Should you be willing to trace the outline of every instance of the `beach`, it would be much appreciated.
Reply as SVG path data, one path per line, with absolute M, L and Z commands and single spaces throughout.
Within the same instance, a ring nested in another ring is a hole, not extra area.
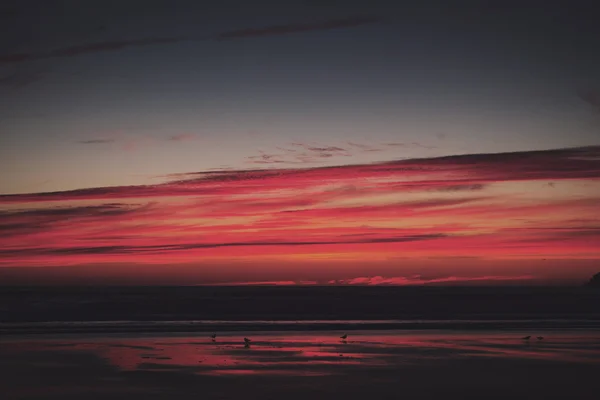
M 0 337 L 0 390 L 5 400 L 62 399 L 231 399 L 235 398 L 288 399 L 362 398 L 389 399 L 491 398 L 496 399 L 546 399 L 550 398 L 597 399 L 597 378 L 600 371 L 600 334 L 588 330 L 528 332 L 433 330 L 352 330 L 345 341 L 341 338 L 343 331 L 231 331 L 218 334 L 213 342 L 208 333 L 152 334 L 145 333 L 63 334 L 16 335 Z M 251 338 L 250 347 L 244 345 L 243 337 Z M 522 340 L 527 335 L 533 336 L 530 340 Z
M 5 288 L 0 291 L 3 311 L 0 315 L 0 391 L 2 400 L 147 399 L 373 399 L 597 399 L 597 378 L 600 374 L 600 318 L 597 313 L 600 292 L 581 288 L 496 288 L 425 287 L 421 288 L 349 287 L 191 287 L 99 288 Z M 246 348 L 244 337 L 252 340 Z

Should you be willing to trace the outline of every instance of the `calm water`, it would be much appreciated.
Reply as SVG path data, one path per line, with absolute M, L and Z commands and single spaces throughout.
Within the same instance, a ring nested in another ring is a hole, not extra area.
M 361 320 L 410 321 L 421 320 L 530 320 L 536 319 L 555 320 L 600 320 L 600 290 L 574 287 L 551 288 L 529 287 L 96 287 L 8 288 L 0 288 L 0 322 L 99 321 L 258 321 Z

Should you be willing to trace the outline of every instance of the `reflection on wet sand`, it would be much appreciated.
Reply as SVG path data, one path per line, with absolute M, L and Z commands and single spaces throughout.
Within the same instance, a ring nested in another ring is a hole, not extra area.
M 417 398 L 421 399 L 470 398 L 535 400 L 552 398 L 597 399 L 596 382 L 600 372 L 600 337 L 596 334 L 544 332 L 544 341 L 523 342 L 522 337 L 533 332 L 506 333 L 392 332 L 352 332 L 345 344 L 339 340 L 342 332 L 243 332 L 219 334 L 216 342 L 206 335 L 190 336 L 149 337 L 142 334 L 127 336 L 67 336 L 0 339 L 0 394 L 2 399 L 36 400 L 125 399 L 129 400 L 216 399 L 248 397 L 265 399 L 282 398 L 293 400 L 343 398 L 347 400 L 370 398 L 377 399 Z M 243 337 L 251 337 L 252 345 L 246 349 Z
M 556 334 L 541 342 L 524 343 L 519 335 L 495 334 L 447 334 L 386 332 L 382 334 L 370 333 L 354 333 L 351 340 L 340 341 L 335 333 L 306 334 L 286 332 L 257 334 L 253 332 L 252 347 L 245 347 L 242 333 L 219 335 L 219 342 L 199 337 L 139 338 L 106 338 L 62 341 L 58 339 L 13 342 L 10 347 L 3 348 L 2 353 L 53 351 L 83 352 L 97 356 L 122 371 L 180 371 L 188 373 L 207 375 L 246 375 L 250 374 L 271 375 L 292 375 L 305 376 L 343 374 L 351 368 L 387 367 L 432 364 L 473 357 L 484 357 L 559 361 L 571 363 L 600 363 L 600 339 L 594 335 L 572 335 Z

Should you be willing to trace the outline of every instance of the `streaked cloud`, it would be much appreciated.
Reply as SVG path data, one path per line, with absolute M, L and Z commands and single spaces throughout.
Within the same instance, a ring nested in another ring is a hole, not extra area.
M 115 139 L 88 139 L 90 140 L 85 140 L 79 141 L 76 143 L 85 144 L 103 144 L 114 143 L 115 141 Z
M 10 89 L 14 90 L 24 88 L 42 79 L 48 72 L 44 70 L 25 70 L 20 68 L 16 70 L 4 75 L 0 76 L 0 88 Z
M 370 286 L 374 285 L 393 286 L 421 285 L 434 284 L 463 284 L 471 282 L 484 283 L 493 283 L 515 281 L 529 281 L 536 278 L 530 275 L 512 276 L 482 276 L 470 277 L 450 276 L 438 278 L 425 279 L 418 275 L 409 277 L 386 277 L 378 276 L 349 278 L 351 279 L 332 280 L 327 283 L 337 285 L 365 285 Z
M 593 108 L 596 112 L 600 112 L 600 90 L 588 88 L 589 89 L 579 89 L 577 93 L 579 98 Z
M 169 141 L 178 142 L 184 142 L 193 141 L 197 139 L 197 136 L 192 134 L 176 134 L 178 135 L 173 135 L 168 138 Z
M 221 283 L 206 285 L 209 286 L 270 286 L 297 286 L 316 285 L 320 283 L 316 281 L 309 281 L 301 280 L 299 281 L 287 280 L 285 281 L 255 281 L 239 282 L 235 281 L 229 282 L 219 282 Z
M 174 36 L 152 37 L 128 40 L 121 40 L 101 41 L 70 46 L 61 47 L 47 51 L 37 52 L 24 52 L 0 54 L 0 64 L 13 64 L 51 58 L 65 58 L 78 56 L 86 54 L 118 51 L 128 48 L 142 47 L 172 44 L 187 41 L 224 40 L 234 40 L 246 38 L 282 35 L 314 31 L 319 31 L 350 28 L 373 24 L 381 22 L 379 18 L 371 16 L 357 16 L 317 22 L 280 25 L 273 25 L 265 27 L 234 30 L 218 33 L 214 35 L 192 36 Z
M 417 143 L 385 143 L 378 145 L 359 143 L 349 141 L 341 145 L 322 144 L 294 142 L 287 145 L 289 146 L 276 146 L 277 153 L 261 151 L 259 155 L 250 156 L 246 158 L 248 164 L 286 164 L 291 165 L 300 164 L 323 165 L 324 161 L 339 160 L 343 160 L 344 158 L 373 153 L 389 152 L 391 155 L 396 148 L 404 148 L 408 149 L 421 148 L 432 149 L 436 147 L 428 146 Z
M 230 170 L 201 172 L 173 175 L 172 180 L 164 184 L 83 189 L 60 192 L 52 192 L 10 195 L 0 195 L 0 203 L 73 200 L 78 199 L 101 199 L 131 197 L 195 196 L 220 195 L 246 195 L 262 191 L 297 189 L 305 189 L 314 185 L 331 184 L 346 185 L 350 182 L 372 180 L 362 188 L 372 194 L 381 194 L 405 191 L 438 189 L 442 191 L 479 191 L 483 185 L 502 182 L 543 181 L 557 181 L 591 179 L 600 179 L 600 146 L 582 148 L 524 152 L 464 155 L 412 160 L 404 160 L 362 165 L 349 165 L 333 167 L 272 169 L 266 170 Z M 272 160 L 276 155 L 262 154 L 264 161 Z
M 330 167 L 229 170 L 180 173 L 165 176 L 162 184 L 90 188 L 59 192 L 47 192 L 0 196 L 3 210 L 0 214 L 0 266 L 68 265 L 113 262 L 150 264 L 191 262 L 205 259 L 236 260 L 294 259 L 307 265 L 324 258 L 331 261 L 348 258 L 368 264 L 377 258 L 392 263 L 401 255 L 407 259 L 464 261 L 512 257 L 600 257 L 597 244 L 600 239 L 600 147 L 513 153 L 479 154 Z M 411 284 L 392 277 L 371 279 L 369 284 Z M 276 162 L 276 155 L 264 153 L 259 157 L 266 162 Z M 343 151 L 323 146 L 316 146 L 314 151 Z M 553 187 L 546 186 L 548 181 L 561 183 Z M 290 147 L 304 151 L 304 145 Z M 490 281 L 496 275 L 485 274 Z
M 250 28 L 230 31 L 221 33 L 217 35 L 217 39 L 222 40 L 228 40 L 267 36 L 274 36 L 306 32 L 350 28 L 379 23 L 382 21 L 380 18 L 372 16 L 357 16 L 341 19 L 335 19 L 319 22 L 281 25 L 274 25 L 266 27 L 256 28 Z
M 148 38 L 133 40 L 121 40 L 89 43 L 81 45 L 63 47 L 44 52 L 34 53 L 16 53 L 0 55 L 0 64 L 11 64 L 51 58 L 56 58 L 73 57 L 85 54 L 94 53 L 116 51 L 131 47 L 138 47 L 169 44 L 180 42 L 188 39 L 184 37 L 157 37 L 155 38 Z
M 480 284 L 492 284 L 514 282 L 521 282 L 526 283 L 536 278 L 532 275 L 500 276 L 447 276 L 435 278 L 425 278 L 418 275 L 404 277 L 406 276 L 387 277 L 379 276 L 357 277 L 353 278 L 323 281 L 307 280 L 255 281 L 228 281 L 210 284 L 210 286 L 220 285 L 235 286 L 313 286 L 317 285 L 324 286 L 339 285 L 366 286 L 409 286 L 432 285 L 462 285 L 475 283 Z

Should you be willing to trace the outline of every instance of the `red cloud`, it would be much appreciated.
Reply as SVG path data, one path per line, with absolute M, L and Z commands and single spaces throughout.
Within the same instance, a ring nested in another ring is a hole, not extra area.
M 600 147 L 587 148 L 531 152 L 447 157 L 323 168 L 221 171 L 171 175 L 166 183 L 156 185 L 94 188 L 69 191 L 0 196 L 3 209 L 0 213 L 0 266 L 62 265 L 123 262 L 143 264 L 197 262 L 211 258 L 223 260 L 238 259 L 293 258 L 308 263 L 315 259 L 355 259 L 367 264 L 372 259 L 393 259 L 399 255 L 418 259 L 464 257 L 600 257 L 599 194 L 592 189 L 581 191 L 577 197 L 567 196 L 568 186 L 585 180 L 594 185 L 600 177 Z M 523 187 L 511 189 L 511 182 L 528 182 L 529 193 Z M 563 184 L 548 189 L 547 180 L 562 180 Z M 536 196 L 545 187 L 553 196 Z M 400 283 L 399 278 L 376 278 Z M 523 200 L 523 190 L 534 200 Z
M 413 285 L 436 284 L 450 283 L 487 282 L 529 281 L 535 278 L 531 275 L 513 276 L 487 276 L 465 277 L 450 276 L 438 278 L 424 279 L 417 275 L 412 277 L 384 277 L 380 276 L 366 277 L 358 277 L 354 278 L 328 281 L 329 284 L 342 285 L 385 285 L 400 286 Z

